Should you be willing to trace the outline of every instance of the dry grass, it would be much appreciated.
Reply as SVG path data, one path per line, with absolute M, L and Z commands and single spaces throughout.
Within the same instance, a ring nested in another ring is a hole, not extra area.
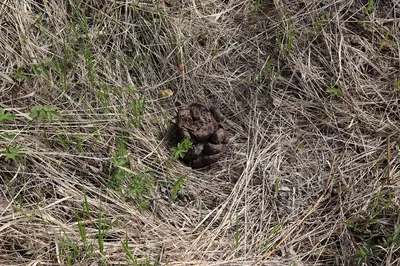
M 128 265 L 185 265 L 362 265 L 400 265 L 400 184 L 399 141 L 400 111 L 400 4 L 397 0 L 307 1 L 282 0 L 266 1 L 229 0 L 225 1 L 149 1 L 73 0 L 14 0 L 0 4 L 0 107 L 17 117 L 3 122 L 0 129 L 0 265 Z M 172 157 L 165 135 L 168 121 L 172 119 L 178 105 L 198 99 L 221 108 L 231 137 L 229 151 L 223 160 L 209 168 L 194 172 Z M 31 107 L 44 105 L 56 107 L 61 117 L 50 122 L 28 117 Z M 181 175 L 187 176 L 176 201 L 170 201 L 170 190 Z M 6 159 L 9 148 L 16 147 L 20 154 L 15 162 Z M 172 98 L 157 99 L 161 89 L 173 89 Z M 139 106 L 143 97 L 145 101 L 144 111 L 137 116 L 130 106 Z M 125 178 L 111 189 L 109 184 L 117 174 Z M 152 185 L 138 192 L 128 190 L 130 186 Z M 177 70 L 180 63 L 184 63 L 184 72 Z M 127 159 L 118 161 L 117 153 Z M 112 165 L 122 163 L 118 171 Z

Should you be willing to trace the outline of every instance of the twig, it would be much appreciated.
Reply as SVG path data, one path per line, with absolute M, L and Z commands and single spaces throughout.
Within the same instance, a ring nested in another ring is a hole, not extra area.
M 387 183 L 389 186 L 390 182 L 390 173 L 391 163 L 390 165 L 391 160 L 390 145 L 390 136 L 388 136 L 387 139 Z

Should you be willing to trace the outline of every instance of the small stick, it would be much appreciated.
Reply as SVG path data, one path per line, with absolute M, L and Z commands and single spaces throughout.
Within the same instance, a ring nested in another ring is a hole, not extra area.
M 391 159 L 390 146 L 390 136 L 388 136 L 387 139 L 387 183 L 389 186 L 390 182 L 390 170 L 391 166 L 390 163 Z

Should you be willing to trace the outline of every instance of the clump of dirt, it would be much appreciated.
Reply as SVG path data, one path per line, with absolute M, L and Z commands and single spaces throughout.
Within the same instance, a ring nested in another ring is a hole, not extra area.
M 176 124 L 178 128 L 178 133 L 180 142 L 187 137 L 193 142 L 193 148 L 185 154 L 183 161 L 193 168 L 200 168 L 211 165 L 219 160 L 226 149 L 228 142 L 228 137 L 224 126 L 222 123 L 222 115 L 215 107 L 207 107 L 204 103 L 194 102 L 183 107 L 178 111 Z

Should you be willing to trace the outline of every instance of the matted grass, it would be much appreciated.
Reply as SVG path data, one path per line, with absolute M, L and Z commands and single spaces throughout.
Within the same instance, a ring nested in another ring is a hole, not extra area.
M 398 1 L 284 1 L 210 0 L 198 1 L 24 0 L 14 0 L 0 4 L 0 265 L 369 265 L 400 265 L 400 166 L 399 162 L 400 90 L 400 5 Z M 229 150 L 220 162 L 208 168 L 194 171 L 172 157 L 168 137 L 168 125 L 173 119 L 178 106 L 191 101 L 202 101 L 221 108 L 230 137 Z M 157 96 L 163 90 L 173 90 L 173 97 L 161 99 Z

